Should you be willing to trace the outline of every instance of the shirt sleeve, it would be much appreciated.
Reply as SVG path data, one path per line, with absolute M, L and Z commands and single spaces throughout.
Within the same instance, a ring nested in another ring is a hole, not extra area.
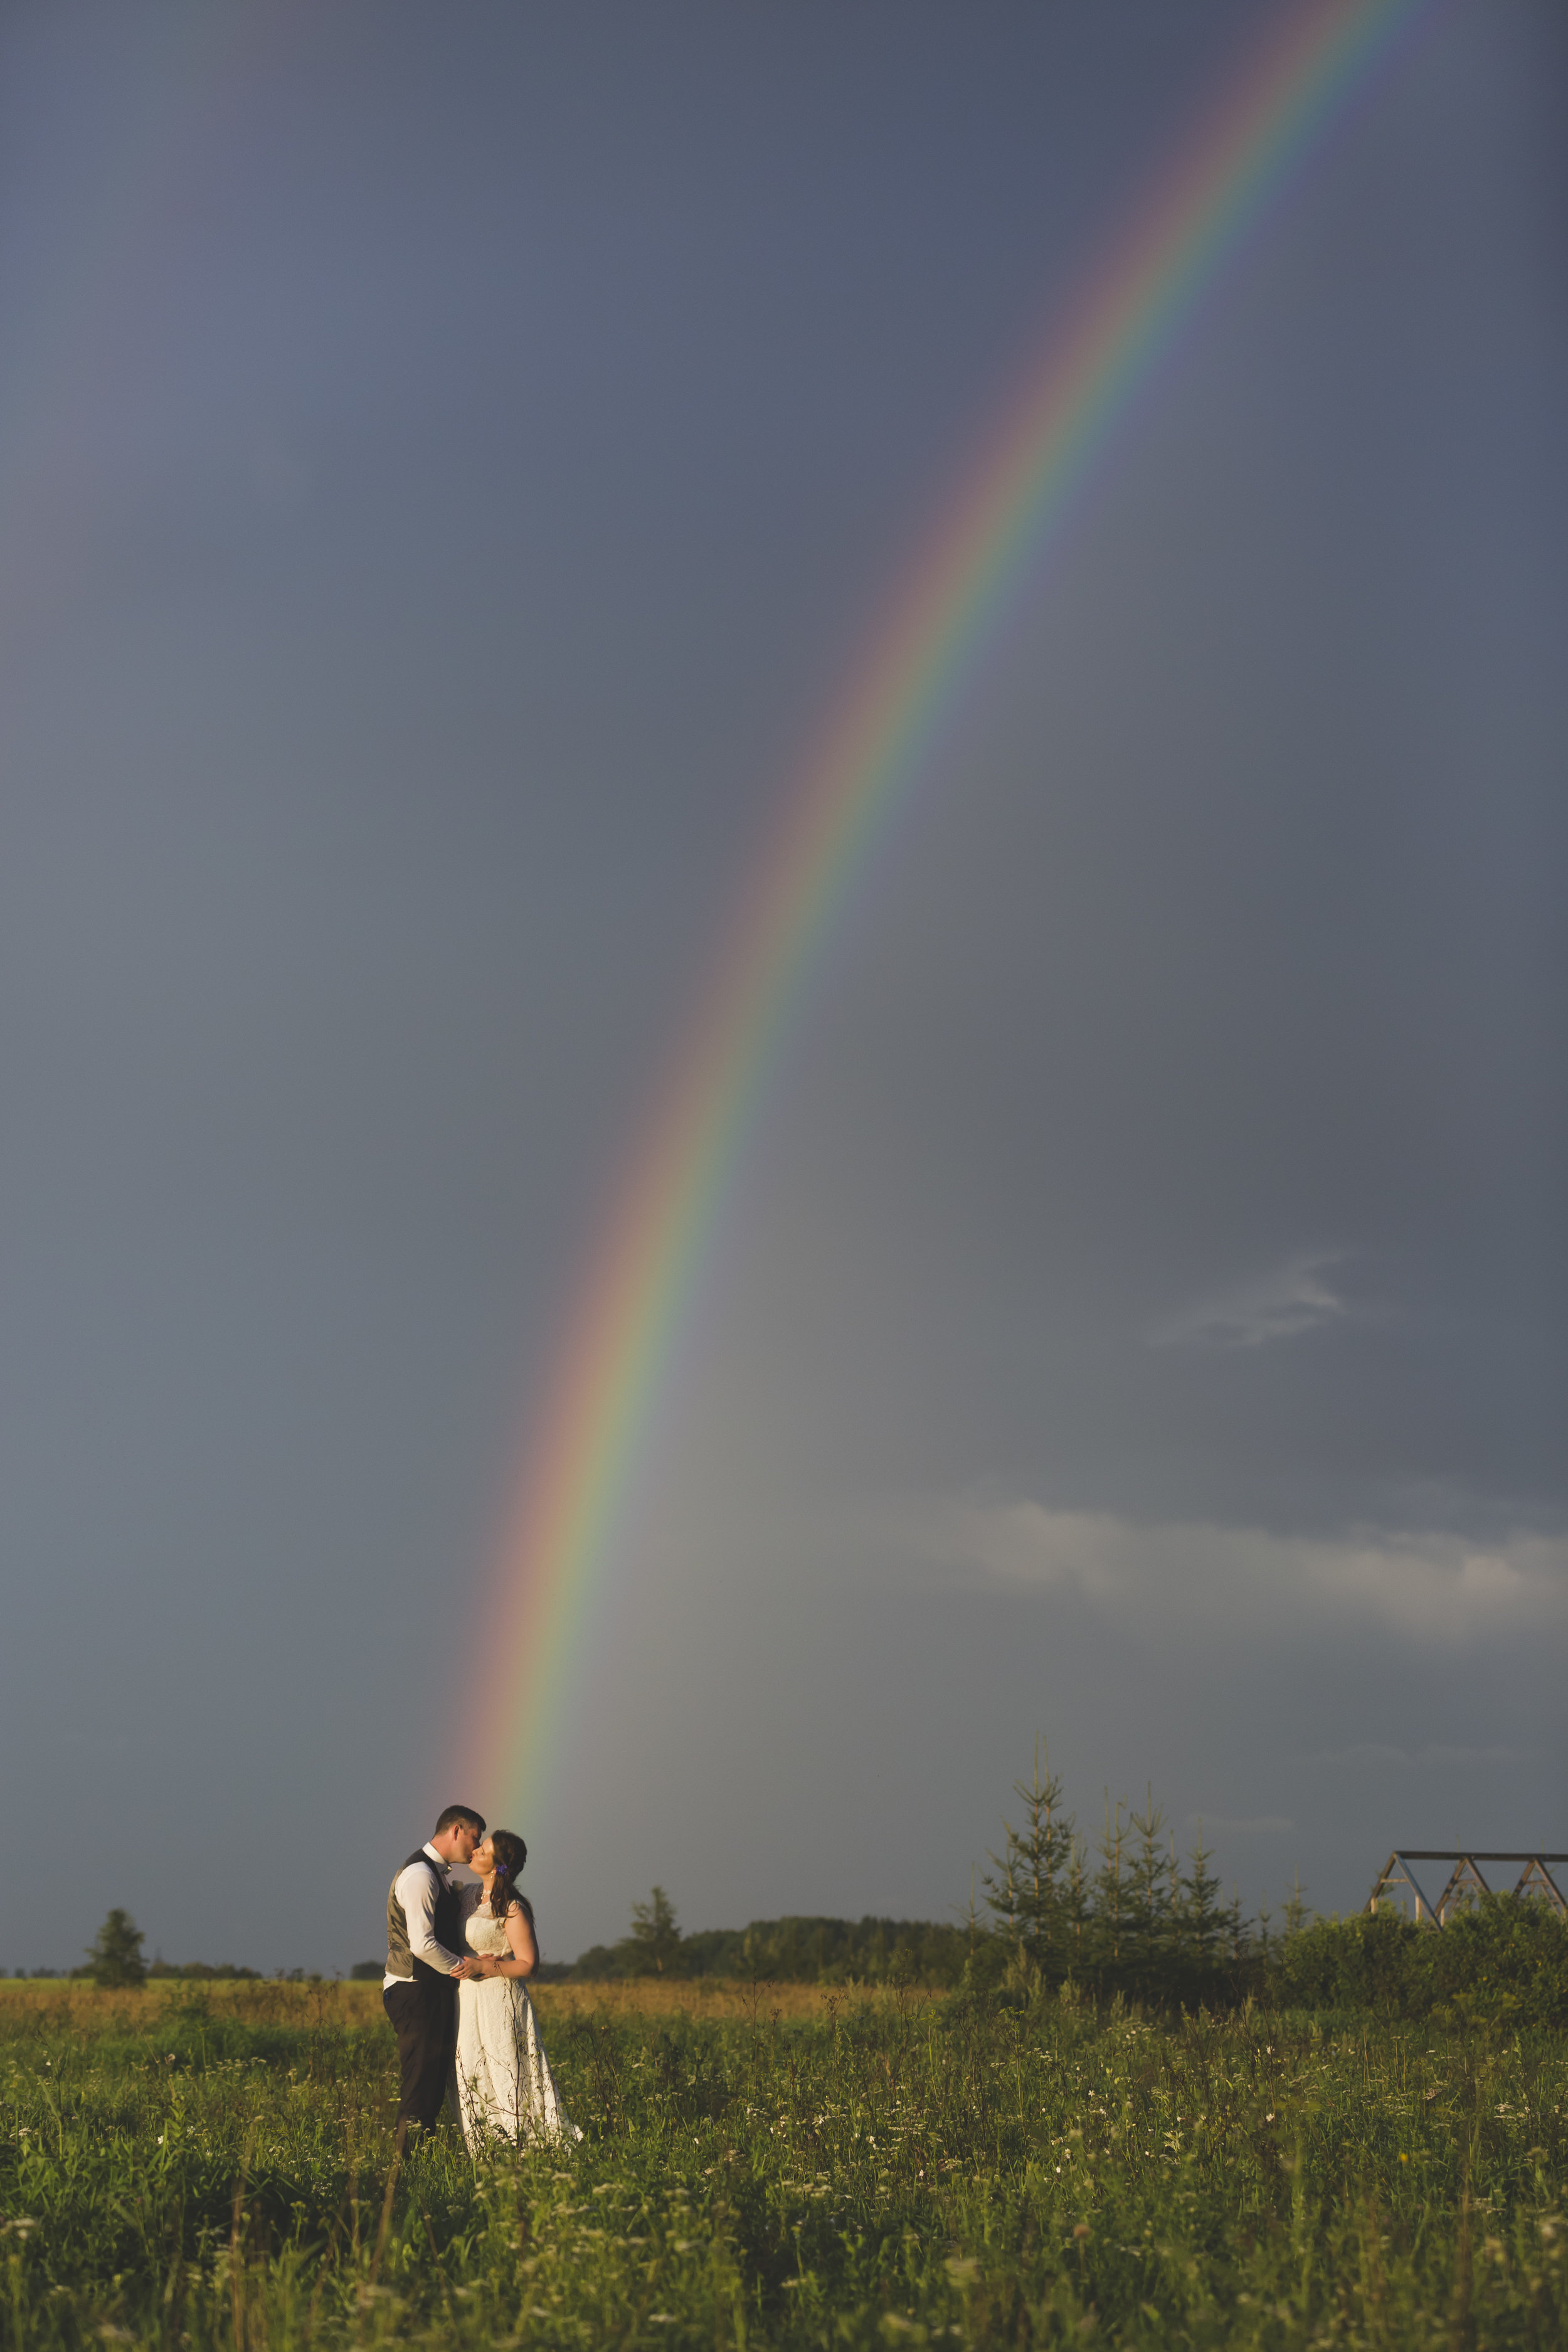
M 422 1862 L 408 1864 L 395 1881 L 396 1895 L 405 1915 L 411 1956 L 447 1975 L 459 1963 L 459 1955 L 450 1952 L 436 1940 L 432 1927 L 437 1890 L 434 1866 Z

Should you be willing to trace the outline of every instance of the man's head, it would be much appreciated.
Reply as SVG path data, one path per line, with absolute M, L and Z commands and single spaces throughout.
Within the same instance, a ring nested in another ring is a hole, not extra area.
M 454 1805 L 447 1807 L 439 1815 L 431 1844 L 446 1862 L 468 1864 L 484 1835 L 486 1827 L 484 1817 L 472 1808 Z

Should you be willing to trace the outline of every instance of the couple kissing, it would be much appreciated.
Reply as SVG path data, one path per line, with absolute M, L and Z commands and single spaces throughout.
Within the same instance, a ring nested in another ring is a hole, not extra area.
M 470 2152 L 478 2155 L 488 2143 L 582 2137 L 564 2116 L 525 1982 L 538 1960 L 532 1908 L 516 1885 L 528 1854 L 521 1836 L 502 1829 L 489 1833 L 483 1816 L 468 1806 L 448 1806 L 439 1816 L 432 1837 L 399 1868 L 389 1889 L 384 2004 L 396 2037 L 400 2063 L 399 2146 L 414 2132 L 431 2133 L 446 2108 L 458 2119 Z M 479 1885 L 460 1884 L 451 1874 L 458 1865 L 478 1873 Z

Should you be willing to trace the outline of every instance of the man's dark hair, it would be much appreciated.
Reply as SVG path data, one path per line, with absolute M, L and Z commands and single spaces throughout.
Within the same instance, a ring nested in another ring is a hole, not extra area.
M 482 1836 L 487 1826 L 483 1815 L 475 1809 L 465 1805 L 451 1805 L 443 1810 L 437 1820 L 434 1833 L 437 1836 L 455 1824 L 465 1822 L 473 1824 Z

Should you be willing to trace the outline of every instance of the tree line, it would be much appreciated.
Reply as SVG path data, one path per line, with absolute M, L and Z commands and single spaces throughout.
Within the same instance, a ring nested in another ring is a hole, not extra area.
M 18 1979 L 88 1980 L 108 1989 L 121 1989 L 165 1979 L 225 1980 L 259 1980 L 261 1971 L 234 1963 L 171 1963 L 158 1957 L 148 1962 L 143 1954 L 145 1937 L 127 1910 L 118 1906 L 110 1909 L 80 1965 L 67 1970 L 47 1968 L 16 1970 Z M 304 1971 L 290 1971 L 295 1979 L 302 1979 Z
M 1142 1809 L 1116 1804 L 1091 1846 L 1065 1806 L 1063 1784 L 1037 1750 L 1031 1778 L 1014 1784 L 1019 1808 L 981 1881 L 982 1898 L 958 1924 L 788 1917 L 683 1937 L 663 1888 L 635 1906 L 628 1937 L 584 1954 L 566 1975 L 581 1982 L 663 1975 L 835 1982 L 913 1983 L 1024 2000 L 1068 1987 L 1096 2001 L 1128 2000 L 1163 2011 L 1235 2008 L 1249 1999 L 1269 2007 L 1368 2011 L 1386 2015 L 1568 2024 L 1568 1922 L 1544 1901 L 1491 1895 L 1470 1905 L 1438 1933 L 1388 1907 L 1342 1919 L 1314 1919 L 1297 1885 L 1279 1921 L 1244 1916 L 1238 1895 L 1226 1903 L 1200 1834 L 1184 1858 L 1151 1791 Z
M 1063 1785 L 1037 1753 L 1032 1778 L 1014 1784 L 1021 1810 L 1016 1822 L 1005 1821 L 1002 1851 L 992 1854 L 967 1917 L 948 1925 L 867 1917 L 858 1922 L 800 1916 L 754 1922 L 745 1928 L 681 1935 L 668 1894 L 656 1885 L 646 1904 L 635 1905 L 628 1937 L 582 1955 L 570 1974 L 577 1980 L 601 1981 L 656 1974 L 752 1976 L 821 1982 L 907 1980 L 949 1987 L 1069 1980 L 1098 1995 L 1210 2002 L 1231 1998 L 1269 1943 L 1270 1924 L 1244 1918 L 1237 1895 L 1227 1906 L 1201 1837 L 1183 1861 L 1152 1791 L 1142 1811 L 1117 1804 L 1092 1851 L 1063 1803 Z M 1287 1910 L 1283 1931 L 1292 1934 L 1305 1920 L 1299 1893 Z
M 786 1916 L 736 1928 L 684 1932 L 663 1886 L 634 1905 L 627 1936 L 538 1972 L 542 1981 L 607 1982 L 653 1977 L 929 1987 L 1007 2000 L 1034 2000 L 1065 1987 L 1100 2003 L 1121 1999 L 1163 2011 L 1233 2008 L 1250 1999 L 1268 2006 L 1568 2024 L 1568 1922 L 1544 1901 L 1485 1896 L 1436 1932 L 1389 1908 L 1333 1920 L 1314 1919 L 1297 1887 L 1279 1921 L 1244 1916 L 1237 1895 L 1226 1903 L 1200 1834 L 1184 1857 L 1151 1790 L 1142 1810 L 1118 1802 L 1091 1845 L 1064 1805 L 1063 1783 L 1037 1752 L 1031 1779 L 1014 1783 L 1017 1807 L 964 1917 L 948 1923 Z M 112 1987 L 159 1978 L 254 1978 L 248 1968 L 142 1961 L 143 1936 L 123 1909 L 111 1910 L 77 1975 Z M 378 1980 L 383 1963 L 367 1960 L 352 1976 Z
M 631 1931 L 616 1945 L 593 1947 L 562 1974 L 574 1982 L 605 1982 L 664 1975 L 684 1979 L 707 1977 L 784 1982 L 956 1985 L 962 1978 L 974 1941 L 963 1926 L 868 1916 L 854 1921 L 816 1915 L 756 1921 L 742 1928 L 681 1932 L 667 1893 L 656 1885 L 647 1903 L 633 1905 Z

